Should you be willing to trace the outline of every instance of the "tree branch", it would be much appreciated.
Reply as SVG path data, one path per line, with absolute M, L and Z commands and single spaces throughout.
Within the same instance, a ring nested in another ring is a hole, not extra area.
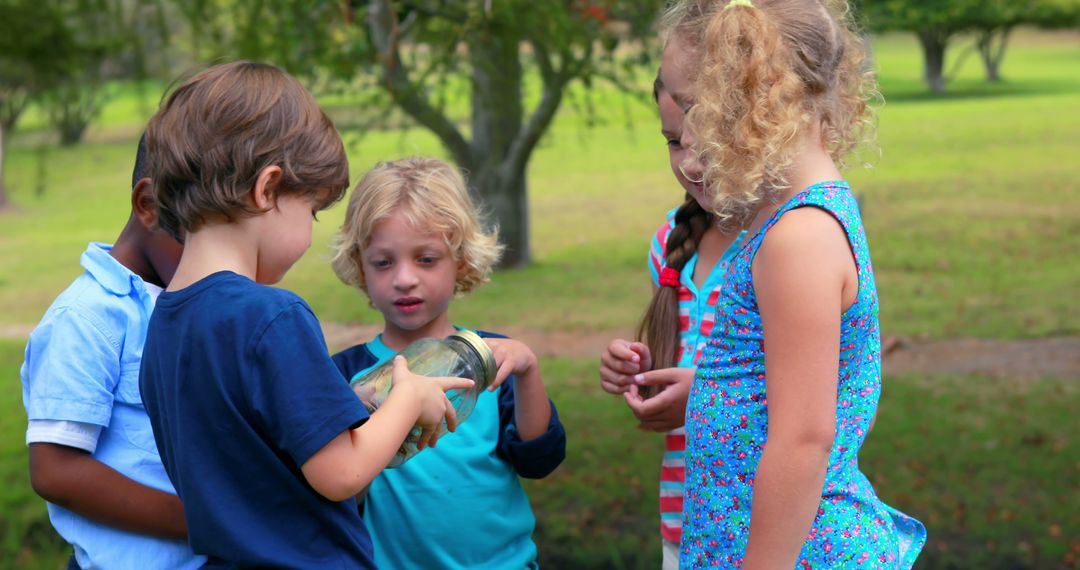
M 398 44 L 401 33 L 390 0 L 370 0 L 369 7 L 368 23 L 373 43 L 380 56 L 383 72 L 383 86 L 397 104 L 410 116 L 437 136 L 459 165 L 469 168 L 474 162 L 470 146 L 456 126 L 444 114 L 431 104 L 423 94 L 420 87 L 409 80 L 409 74 L 399 53 Z
M 561 102 L 564 89 L 573 76 L 555 69 L 545 45 L 535 39 L 530 41 L 543 83 L 543 91 L 541 100 L 534 109 L 523 128 L 514 139 L 507 154 L 505 175 L 513 175 L 523 171 L 528 159 L 551 122 Z

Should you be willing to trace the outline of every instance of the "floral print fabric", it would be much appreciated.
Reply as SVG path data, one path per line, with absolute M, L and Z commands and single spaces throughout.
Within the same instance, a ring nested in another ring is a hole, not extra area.
M 754 479 L 767 434 L 768 422 L 762 325 L 753 284 L 752 263 L 766 233 L 787 212 L 800 207 L 819 207 L 835 217 L 846 233 L 857 263 L 859 287 L 856 301 L 842 316 L 835 436 L 818 511 L 795 568 L 910 568 L 927 537 L 923 524 L 883 503 L 858 467 L 858 451 L 864 441 L 881 394 L 881 361 L 877 295 L 867 242 L 855 197 L 845 182 L 827 182 L 812 186 L 785 203 L 754 236 L 747 238 L 725 274 L 714 327 L 702 355 L 688 401 L 686 424 L 686 483 L 681 561 L 682 568 L 740 568 L 748 539 Z

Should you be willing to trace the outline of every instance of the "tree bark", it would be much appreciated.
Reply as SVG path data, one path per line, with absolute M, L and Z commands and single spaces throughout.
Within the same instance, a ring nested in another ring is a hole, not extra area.
M 8 201 L 5 178 L 5 171 L 4 167 L 6 160 L 6 129 L 4 124 L 0 121 L 0 210 L 6 209 Z
M 998 82 L 1002 80 L 1000 73 L 1000 67 L 1004 57 L 1012 28 L 1008 27 L 998 30 L 989 30 L 981 32 L 977 38 L 976 45 L 983 62 L 987 81 Z
M 471 118 L 472 128 L 471 153 L 475 160 L 468 175 L 473 189 L 479 196 L 483 204 L 499 222 L 500 240 L 505 247 L 500 267 L 516 267 L 526 265 L 530 259 L 528 210 L 524 169 L 510 166 L 512 144 L 521 134 L 523 122 L 523 109 L 521 101 L 523 73 L 519 55 L 518 39 L 489 33 L 477 35 L 469 44 L 469 59 L 472 70 Z
M 936 29 L 927 29 L 917 32 L 923 51 L 924 59 L 924 79 L 932 92 L 937 93 L 943 93 L 945 89 L 944 69 L 946 49 L 950 33 Z
M 472 190 L 481 200 L 486 210 L 493 213 L 500 227 L 500 241 L 506 248 L 499 267 L 520 267 L 530 262 L 530 248 L 526 174 L 528 161 L 559 107 L 564 89 L 570 80 L 582 72 L 584 63 L 591 57 L 591 48 L 587 48 L 583 60 L 575 60 L 564 46 L 557 46 L 561 66 L 557 67 L 547 47 L 535 41 L 490 29 L 478 31 L 466 39 L 471 70 L 471 139 L 466 139 L 453 121 L 429 101 L 424 86 L 414 83 L 399 51 L 401 28 L 390 0 L 369 0 L 368 21 L 370 36 L 379 54 L 383 71 L 383 85 L 398 106 L 415 121 L 435 134 L 457 164 L 464 170 Z M 531 42 L 543 85 L 540 103 L 526 114 L 522 101 L 523 70 L 520 49 L 522 41 Z

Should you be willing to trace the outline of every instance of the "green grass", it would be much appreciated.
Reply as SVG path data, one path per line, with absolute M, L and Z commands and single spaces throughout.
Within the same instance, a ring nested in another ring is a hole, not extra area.
M 886 104 L 880 113 L 880 156 L 871 170 L 852 169 L 849 176 L 863 200 L 881 297 L 885 333 L 935 338 L 965 336 L 1016 338 L 1078 333 L 1077 277 L 1073 260 L 1080 245 L 1080 173 L 1075 158 L 1080 152 L 1074 126 L 1080 123 L 1080 52 L 1075 35 L 1035 35 L 1027 31 L 1017 36 L 1004 68 L 1005 84 L 986 85 L 973 58 L 943 98 L 929 98 L 919 81 L 920 65 L 915 43 L 909 36 L 887 36 L 874 43 Z M 668 170 L 652 108 L 607 89 L 594 94 L 598 125 L 589 129 L 582 114 L 567 106 L 531 162 L 529 179 L 534 265 L 526 269 L 501 272 L 492 284 L 454 306 L 456 321 L 496 328 L 515 327 L 593 330 L 628 327 L 637 319 L 648 294 L 643 261 L 646 242 L 664 212 L 678 202 L 679 192 Z M 47 146 L 40 153 L 40 117 L 29 114 L 23 134 L 15 136 L 8 164 L 8 179 L 16 210 L 0 214 L 0 324 L 35 323 L 51 300 L 78 272 L 77 259 L 87 240 L 112 241 L 127 216 L 126 193 L 135 135 L 159 94 L 148 87 L 141 98 L 131 86 L 118 90 L 101 126 L 92 127 L 88 143 L 68 150 Z M 306 297 L 325 321 L 375 322 L 375 315 L 357 293 L 339 285 L 327 265 L 329 242 L 345 210 L 341 204 L 320 217 L 313 248 L 282 283 Z M 443 154 L 437 142 L 425 131 L 345 132 L 355 179 L 376 160 L 417 153 Z
M 861 466 L 884 501 L 926 523 L 931 538 L 920 560 L 919 568 L 1037 569 L 1064 567 L 1067 555 L 1077 556 L 1075 539 L 1080 533 L 1080 485 L 1076 476 L 1080 445 L 1073 435 L 1080 429 L 1080 384 L 1071 380 L 1023 380 L 974 377 L 888 378 L 877 424 L 861 453 Z M 656 568 L 660 559 L 656 494 L 662 436 L 637 431 L 624 404 L 599 389 L 593 359 L 545 359 L 542 363 L 546 380 L 568 433 L 568 453 L 564 464 L 546 480 L 525 482 L 538 518 L 536 537 L 544 567 L 577 569 Z M 49 526 L 43 503 L 31 492 L 26 467 L 25 418 L 16 389 L 0 397 L 0 506 L 5 514 L 0 524 L 0 567 L 58 568 L 69 552 Z M 0 341 L 0 375 L 15 379 L 22 354 L 20 342 Z
M 918 568 L 1038 569 L 1068 567 L 1065 561 L 1080 556 L 1075 541 L 1080 532 L 1080 485 L 1076 476 L 1080 445 L 1074 436 L 1080 428 L 1080 384 L 1072 380 L 1025 381 L 976 377 L 892 377 L 885 380 L 885 392 L 877 423 L 860 455 L 861 469 L 868 475 L 884 502 L 921 520 L 927 526 L 930 539 L 919 560 Z M 629 411 L 616 399 L 602 392 L 595 381 L 595 363 L 590 360 L 548 360 L 542 364 L 568 433 L 568 459 L 549 479 L 527 484 L 539 520 L 537 536 L 545 565 L 554 568 L 656 568 L 660 560 L 656 494 L 662 437 L 635 431 Z
M 965 336 L 1016 338 L 1079 334 L 1077 257 L 1080 246 L 1080 137 L 1080 45 L 1076 34 L 1038 35 L 1023 31 L 1013 40 L 1000 86 L 983 84 L 975 58 L 970 60 L 944 98 L 925 95 L 916 43 L 909 36 L 885 36 L 873 44 L 886 103 L 880 114 L 880 156 L 872 170 L 852 170 L 849 176 L 862 199 L 882 301 L 882 322 L 885 333 L 934 338 Z M 1080 553 L 1077 422 L 1080 384 L 1073 379 L 1039 381 L 939 376 L 889 378 L 879 421 L 861 457 L 862 466 L 886 501 L 926 522 L 932 538 L 919 564 L 924 568 L 1049 568 L 1073 566 Z M 499 272 L 492 283 L 454 305 L 454 322 L 499 330 L 509 326 L 545 329 L 600 330 L 632 327 L 646 302 L 645 247 L 663 212 L 679 201 L 652 109 L 607 89 L 595 93 L 599 124 L 589 129 L 584 115 L 566 108 L 532 160 L 529 181 L 535 263 L 526 269 Z M 65 150 L 50 145 L 43 118 L 30 111 L 13 140 L 6 175 L 15 208 L 0 214 L 0 325 L 34 324 L 54 297 L 79 273 L 78 257 L 88 240 L 112 241 L 128 216 L 127 193 L 135 137 L 159 93 L 121 85 L 85 144 Z M 550 479 L 527 484 L 536 509 L 543 562 L 553 568 L 655 568 L 659 558 L 655 491 L 661 445 L 660 437 L 635 431 L 623 406 L 597 389 L 595 360 L 545 360 L 545 376 L 570 433 L 568 461 Z M 0 400 L 0 567 L 56 568 L 67 556 L 27 481 L 22 403 L 13 385 Z M 365 300 L 337 282 L 327 264 L 329 241 L 344 212 L 340 205 L 320 217 L 313 248 L 282 283 L 308 299 L 326 321 L 377 322 Z M 355 179 L 376 160 L 417 153 L 443 154 L 429 134 L 414 131 L 345 132 Z M 14 382 L 21 359 L 21 342 L 0 340 L 0 374 Z

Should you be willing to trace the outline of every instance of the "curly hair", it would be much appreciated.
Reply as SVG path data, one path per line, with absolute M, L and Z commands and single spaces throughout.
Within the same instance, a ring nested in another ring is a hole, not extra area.
M 754 0 L 753 4 L 731 4 L 726 0 L 679 0 L 664 16 L 664 25 L 670 41 L 681 41 L 698 63 L 693 79 L 693 105 L 688 114 L 686 126 L 695 136 L 694 149 L 702 161 L 704 181 L 717 222 L 744 224 L 766 202 L 774 200 L 790 187 L 786 176 L 803 141 L 801 134 L 819 125 L 822 145 L 841 168 L 844 156 L 874 136 L 874 118 L 868 100 L 877 93 L 873 74 L 865 67 L 863 47 L 853 28 L 846 0 Z
M 335 240 L 332 266 L 339 280 L 367 292 L 362 263 L 362 252 L 369 244 L 376 225 L 399 210 L 412 227 L 441 235 L 456 261 L 462 265 L 455 284 L 455 294 L 464 294 L 489 281 L 492 268 L 500 257 L 503 249 L 497 239 L 497 227 L 486 231 L 482 226 L 478 210 L 468 192 L 464 179 L 454 167 L 440 160 L 424 157 L 412 157 L 399 160 L 379 163 L 364 175 L 350 196 L 344 222 Z

